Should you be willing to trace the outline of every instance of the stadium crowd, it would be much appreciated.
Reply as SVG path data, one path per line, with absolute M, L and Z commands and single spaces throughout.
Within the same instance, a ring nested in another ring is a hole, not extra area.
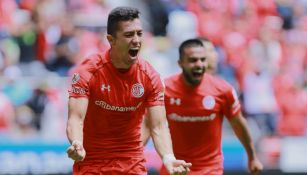
M 259 150 L 268 153 L 261 156 L 266 168 L 276 168 L 279 154 L 279 144 L 278 139 L 289 136 L 307 136 L 307 8 L 307 1 L 301 0 L 231 0 L 227 1 L 219 0 L 115 0 L 0 0 L 0 135 L 12 139 L 23 139 L 40 138 L 52 140 L 61 140 L 66 139 L 65 130 L 65 122 L 67 118 L 67 76 L 71 76 L 69 71 L 85 57 L 93 53 L 107 50 L 109 46 L 106 40 L 106 31 L 107 15 L 112 8 L 122 5 L 133 6 L 139 8 L 142 14 L 146 31 L 141 55 L 150 62 L 164 78 L 180 70 L 175 65 L 178 57 L 177 48 L 183 40 L 193 37 L 206 37 L 214 43 L 218 54 L 217 67 L 217 74 L 233 85 L 240 96 L 244 114 L 248 120 Z M 274 145 L 271 151 L 263 150 L 262 144 Z

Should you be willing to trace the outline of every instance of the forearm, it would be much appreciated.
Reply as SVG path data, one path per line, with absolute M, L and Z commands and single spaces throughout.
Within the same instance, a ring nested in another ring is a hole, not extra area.
M 248 129 L 246 120 L 242 117 L 243 118 L 239 119 L 238 120 L 231 123 L 233 129 L 235 134 L 240 141 L 244 147 L 248 156 L 249 159 L 254 159 L 256 155 L 256 153 L 254 145 L 249 129 Z
M 67 136 L 71 144 L 74 140 L 81 141 L 79 142 L 83 143 L 83 124 L 86 113 L 88 103 L 88 99 L 84 98 L 71 98 L 69 99 L 68 112 L 68 117 L 67 126 L 66 133 L 67 131 Z
M 144 117 L 141 128 L 141 140 L 144 146 L 145 146 L 150 138 L 150 130 L 148 124 L 148 119 L 145 117 Z
M 168 126 L 167 127 L 166 121 L 165 123 L 161 123 L 153 128 L 151 130 L 151 134 L 156 150 L 161 157 L 162 159 L 164 155 L 173 154 L 173 152 L 171 138 Z
M 77 140 L 83 143 L 83 121 L 77 117 L 70 117 L 68 121 L 67 122 L 67 127 L 66 131 L 69 142 L 71 143 L 75 140 Z
M 253 142 L 252 141 L 250 134 L 249 135 L 247 131 L 237 130 L 239 131 L 235 131 L 236 135 L 244 147 L 246 151 L 249 158 L 249 159 L 253 159 L 256 155 L 256 153 Z
M 186 174 L 189 170 L 190 165 L 191 167 L 191 163 L 187 163 L 183 160 L 177 160 L 174 155 L 172 147 L 172 144 L 170 132 L 167 123 L 167 121 L 165 113 L 165 107 L 163 106 L 155 106 L 153 107 L 148 108 L 149 125 L 150 131 L 156 150 L 161 157 L 164 165 L 166 168 L 169 174 Z

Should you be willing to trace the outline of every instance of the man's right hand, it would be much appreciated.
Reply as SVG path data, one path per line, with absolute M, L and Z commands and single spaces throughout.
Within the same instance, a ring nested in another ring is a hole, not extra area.
M 185 175 L 190 171 L 190 167 L 193 165 L 191 163 L 187 163 L 183 160 L 177 160 L 174 155 L 175 154 L 167 154 L 163 156 L 163 163 L 169 174 L 173 175 Z
M 68 157 L 72 159 L 73 160 L 77 161 L 81 161 L 85 159 L 86 154 L 85 150 L 81 142 L 79 141 L 73 141 L 71 145 L 67 150 L 66 152 L 67 152 Z
M 191 163 L 187 163 L 183 160 L 173 160 L 163 165 L 166 167 L 166 168 L 169 174 L 174 175 L 187 175 L 190 170 L 190 168 L 192 165 Z

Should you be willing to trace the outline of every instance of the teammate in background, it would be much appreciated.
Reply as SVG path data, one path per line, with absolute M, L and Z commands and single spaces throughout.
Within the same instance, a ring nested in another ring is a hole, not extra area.
M 142 29 L 138 9 L 127 7 L 118 7 L 111 11 L 108 17 L 107 38 L 111 47 L 107 52 L 91 56 L 84 61 L 77 67 L 72 79 L 68 106 L 69 110 L 67 126 L 67 135 L 71 144 L 67 151 L 68 156 L 75 161 L 73 171 L 74 174 L 101 174 L 116 175 L 121 174 L 138 175 L 147 174 L 143 152 L 143 145 L 140 139 L 140 125 L 142 120 L 142 116 L 146 108 L 149 115 L 150 127 L 154 143 L 157 151 L 160 155 L 166 168 L 169 173 L 184 174 L 188 171 L 191 164 L 182 160 L 178 160 L 174 157 L 169 129 L 166 124 L 165 108 L 164 103 L 164 88 L 157 72 L 145 61 L 138 57 L 142 42 Z
M 203 43 L 204 46 L 206 50 L 206 63 L 207 61 L 206 73 L 208 73 L 212 75 L 216 75 L 217 74 L 218 62 L 218 55 L 215 49 L 215 47 L 213 43 L 206 38 L 199 38 Z
M 200 37 L 202 38 L 196 38 L 202 41 L 203 45 L 206 50 L 206 60 L 207 64 L 206 69 L 206 73 L 208 73 L 212 75 L 216 75 L 217 74 L 218 62 L 218 53 L 216 52 L 214 44 L 206 38 Z M 142 125 L 142 132 L 141 130 L 142 136 L 141 134 L 143 143 L 145 146 L 149 140 L 150 136 L 150 133 L 148 125 L 149 125 L 148 120 L 144 119 Z
M 227 118 L 235 133 L 243 145 L 248 155 L 248 167 L 251 174 L 257 174 L 264 168 L 256 156 L 255 149 L 245 120 L 241 113 L 239 100 L 233 88 L 226 82 L 205 72 L 207 65 L 206 54 L 206 50 L 201 40 L 197 39 L 190 39 L 183 42 L 179 49 L 179 53 L 180 57 L 178 63 L 182 69 L 182 73 L 171 76 L 165 80 L 165 102 L 167 117 L 172 139 L 174 152 L 176 157 L 190 162 L 194 165 L 192 166 L 189 175 L 223 175 L 223 157 L 221 147 L 222 124 L 224 116 Z M 164 165 L 159 173 L 162 175 L 168 174 Z M 143 142 L 147 142 L 146 131 L 146 127 L 144 127 L 145 134 L 142 135 Z M 145 121 L 146 125 L 150 124 L 150 121 Z

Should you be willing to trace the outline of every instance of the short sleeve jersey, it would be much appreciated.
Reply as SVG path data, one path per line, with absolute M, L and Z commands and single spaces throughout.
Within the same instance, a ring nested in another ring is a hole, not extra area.
M 171 133 L 174 151 L 176 158 L 181 159 L 192 163 L 191 170 L 199 170 L 205 167 L 210 167 L 219 169 L 223 168 L 223 158 L 221 150 L 221 144 L 222 124 L 224 116 L 230 119 L 236 116 L 240 111 L 240 103 L 234 90 L 228 83 L 223 80 L 206 73 L 200 85 L 196 87 L 189 87 L 184 82 L 182 74 L 178 74 L 165 79 L 165 103 L 168 121 Z
M 92 160 L 126 157 L 143 157 L 143 147 L 140 138 L 140 124 L 146 107 L 160 105 L 164 105 L 164 88 L 159 75 L 145 60 L 139 58 L 136 63 L 131 66 L 129 70 L 122 72 L 114 67 L 109 57 L 109 50 L 105 53 L 91 56 L 75 69 L 72 79 L 69 94 L 70 98 L 88 98 L 89 102 L 84 122 L 83 136 L 84 138 L 84 147 L 87 153 L 84 162 Z

